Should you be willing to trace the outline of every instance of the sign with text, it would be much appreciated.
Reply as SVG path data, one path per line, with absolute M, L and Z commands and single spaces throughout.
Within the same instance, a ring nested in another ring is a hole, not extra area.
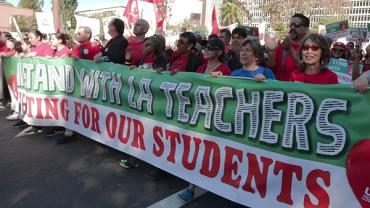
M 337 59 L 331 58 L 329 63 L 327 67 L 337 74 L 338 75 L 339 83 L 342 84 L 352 84 L 352 73 L 354 65 L 352 64 L 348 64 L 348 61 L 345 59 Z M 359 64 L 359 71 L 361 74 L 363 66 L 362 64 Z
M 369 205 L 370 165 L 370 130 L 369 126 L 370 114 L 370 94 L 355 93 L 350 85 L 317 85 L 271 81 L 261 83 L 241 78 L 225 77 L 216 78 L 196 73 L 177 73 L 173 75 L 138 69 L 130 70 L 125 66 L 108 63 L 97 64 L 91 61 L 66 59 L 28 58 L 18 59 L 13 57 L 3 59 L 8 86 L 14 93 L 17 100 L 17 110 L 23 120 L 32 125 L 61 126 L 78 132 L 98 142 L 132 155 L 201 187 L 234 201 L 252 207 L 357 207 Z
M 348 20 L 343 20 L 345 21 L 341 21 L 326 25 L 326 31 L 328 36 L 334 40 L 337 40 L 338 38 L 347 37 L 348 33 L 348 27 L 349 29 Z
M 347 41 L 355 42 L 358 43 L 367 42 L 370 40 L 367 38 L 368 28 L 356 28 L 350 27 L 349 30 L 348 36 L 346 38 Z

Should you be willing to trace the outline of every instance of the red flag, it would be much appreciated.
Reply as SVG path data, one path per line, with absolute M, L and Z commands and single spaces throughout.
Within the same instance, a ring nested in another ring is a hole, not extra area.
M 138 1 L 136 0 L 128 0 L 125 10 L 123 14 L 128 20 L 129 22 L 134 23 L 139 19 Z
M 163 32 L 164 30 L 164 23 L 166 16 L 167 9 L 164 4 L 164 1 L 162 0 L 153 0 L 154 4 L 156 20 L 156 30 L 160 32 Z
M 220 35 L 219 34 L 219 27 L 217 22 L 217 18 L 215 6 L 213 7 L 212 16 L 212 34 Z

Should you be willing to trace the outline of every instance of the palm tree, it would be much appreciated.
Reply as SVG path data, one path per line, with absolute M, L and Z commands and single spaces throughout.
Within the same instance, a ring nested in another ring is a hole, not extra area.
M 245 22 L 244 21 L 247 15 L 247 13 L 241 7 L 234 3 L 229 2 L 223 3 L 222 3 L 220 7 L 221 14 L 220 15 L 221 24 L 225 26 L 230 25 L 235 23 L 239 23 L 237 24 L 240 25 Z

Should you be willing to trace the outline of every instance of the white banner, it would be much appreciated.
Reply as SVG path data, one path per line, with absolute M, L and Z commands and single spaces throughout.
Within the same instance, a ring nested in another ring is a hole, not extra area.
M 37 23 L 38 27 L 38 29 L 40 32 L 48 34 L 55 33 L 55 29 L 53 19 L 53 14 L 50 12 L 35 12 L 36 16 Z
M 75 15 L 76 21 L 77 22 L 76 27 L 76 34 L 78 29 L 78 28 L 82 26 L 87 26 L 91 28 L 92 32 L 92 38 L 96 35 L 100 34 L 100 23 L 99 19 L 86 17 L 77 15 Z

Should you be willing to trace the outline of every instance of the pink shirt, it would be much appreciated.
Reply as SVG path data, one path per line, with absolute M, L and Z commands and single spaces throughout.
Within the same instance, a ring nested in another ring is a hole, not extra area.
M 55 51 L 54 56 L 54 57 L 58 57 L 67 56 L 71 53 L 70 49 L 67 47 L 65 46 L 60 50 Z
M 36 53 L 35 56 L 53 56 L 54 54 L 54 52 L 50 45 L 46 43 L 40 43 L 40 44 L 36 46 L 31 48 L 31 53 Z

